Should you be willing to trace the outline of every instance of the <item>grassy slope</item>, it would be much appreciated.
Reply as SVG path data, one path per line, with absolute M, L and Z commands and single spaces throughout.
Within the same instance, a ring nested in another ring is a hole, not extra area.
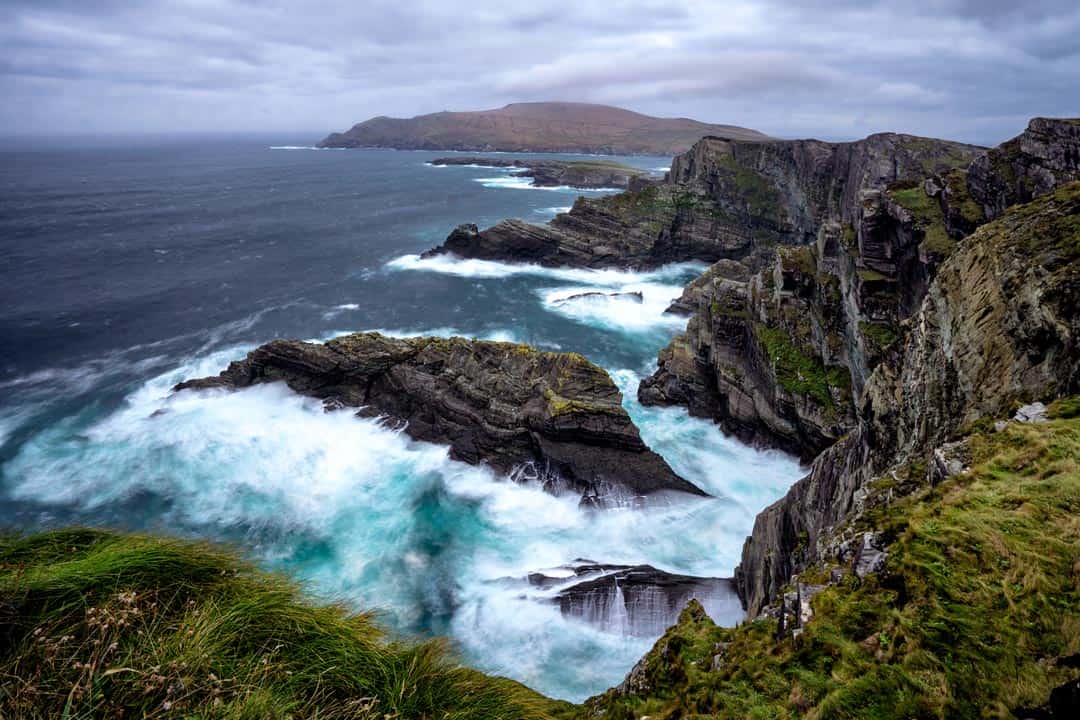
M 259 572 L 221 550 L 183 542 L 86 530 L 72 530 L 0 541 L 0 718 L 72 717 L 356 718 L 544 718 L 558 705 L 512 681 L 490 677 L 453 663 L 442 643 L 404 644 L 385 638 L 367 614 L 354 615 L 339 607 L 311 604 L 286 580 Z
M 1043 705 L 1051 689 L 1080 674 L 1061 660 L 1080 653 L 1080 405 L 1077 398 L 1054 405 L 1057 420 L 1041 425 L 1010 425 L 1004 432 L 973 434 L 968 440 L 973 469 L 933 488 L 871 511 L 863 521 L 883 531 L 892 542 L 885 572 L 861 581 L 851 574 L 813 599 L 815 615 L 800 638 L 775 641 L 776 621 L 762 620 L 733 629 L 721 629 L 691 607 L 645 658 L 637 695 L 621 696 L 612 691 L 589 702 L 580 716 L 673 718 L 710 717 L 751 718 L 955 718 L 1006 717 L 1011 708 Z M 807 581 L 822 581 L 827 567 L 807 572 Z

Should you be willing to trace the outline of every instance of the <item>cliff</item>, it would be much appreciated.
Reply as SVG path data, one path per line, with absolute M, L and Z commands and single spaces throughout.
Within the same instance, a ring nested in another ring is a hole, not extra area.
M 1075 717 L 1080 707 L 1080 640 L 1076 625 L 1080 604 L 1075 582 L 1080 543 L 1075 507 L 1080 498 L 1080 396 L 1051 404 L 1044 423 L 1009 422 L 998 432 L 988 423 L 964 436 L 957 447 L 964 459 L 962 471 L 910 493 L 896 493 L 897 482 L 887 475 L 876 482 L 863 517 L 846 528 L 848 540 L 835 546 L 837 552 L 809 566 L 784 590 L 783 606 L 735 628 L 719 628 L 698 603 L 691 603 L 619 685 L 574 709 L 573 718 L 611 718 L 872 718 L 876 720 L 1014 718 L 1062 720 Z
M 542 352 L 525 345 L 450 338 L 395 339 L 375 333 L 356 333 L 320 344 L 278 339 L 260 347 L 216 376 L 179 383 L 175 390 L 241 388 L 264 382 L 284 382 L 297 393 L 323 399 L 329 409 L 356 407 L 365 415 L 384 417 L 397 422 L 414 439 L 449 444 L 453 458 L 474 464 L 483 463 L 520 481 L 538 482 L 553 493 L 568 489 L 581 494 L 583 501 L 600 505 L 630 500 L 664 490 L 706 494 L 674 473 L 662 458 L 647 448 L 621 403 L 621 394 L 605 372 L 577 354 Z
M 719 134 L 746 140 L 767 139 L 761 132 L 735 126 L 709 124 L 683 118 L 657 118 L 610 106 L 560 102 L 513 103 L 498 109 L 469 112 L 441 112 L 402 119 L 379 116 L 360 123 L 343 133 L 332 133 L 319 143 L 319 147 L 334 148 L 378 147 L 404 149 L 479 151 L 539 152 L 670 156 L 683 152 L 704 135 Z
M 753 272 L 715 277 L 710 273 L 680 300 L 679 309 L 692 315 L 685 334 L 677 337 L 659 358 L 659 370 L 642 384 L 638 395 L 647 404 L 685 404 L 694 414 L 713 418 L 728 431 L 752 442 L 786 449 L 809 461 L 854 428 L 857 401 L 872 371 L 901 334 L 903 324 L 917 310 L 940 263 L 952 252 L 957 242 L 998 211 L 976 200 L 992 182 L 979 167 L 996 166 L 995 175 L 1043 188 L 1078 176 L 1076 126 L 1070 121 L 1034 120 L 1024 135 L 985 153 L 971 147 L 907 136 L 877 135 L 855 143 L 836 145 L 807 141 L 748 145 L 707 139 L 672 164 L 672 179 L 706 186 L 728 208 L 752 188 L 775 200 L 773 216 L 783 221 L 761 224 L 762 213 L 743 218 L 762 240 L 744 262 Z M 1035 156 L 1013 149 L 1006 163 L 1002 149 L 1031 147 Z
M 737 585 L 752 617 L 774 600 L 794 575 L 834 550 L 835 530 L 864 511 L 871 481 L 886 475 L 903 488 L 917 488 L 938 480 L 949 466 L 949 440 L 966 429 L 1007 417 L 1018 405 L 1080 393 L 1080 253 L 1080 183 L 1070 183 L 1024 206 L 1017 206 L 974 233 L 942 265 L 914 316 L 902 327 L 902 337 L 873 372 L 861 396 L 857 420 L 846 436 L 816 459 L 808 476 L 795 484 L 786 497 L 759 514 L 736 574 Z

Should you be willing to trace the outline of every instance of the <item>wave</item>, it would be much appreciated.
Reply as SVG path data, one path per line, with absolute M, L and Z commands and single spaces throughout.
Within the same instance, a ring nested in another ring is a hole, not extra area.
M 508 177 L 475 178 L 474 182 L 480 183 L 486 188 L 539 190 L 556 192 L 589 193 L 614 193 L 623 192 L 623 188 L 608 187 L 602 188 L 581 188 L 567 185 L 551 186 L 542 186 L 534 185 L 531 178 L 527 177 L 507 176 Z
M 572 206 L 554 206 L 556 207 L 538 208 L 534 209 L 533 212 L 541 214 L 556 216 L 555 215 L 571 212 Z
M 625 369 L 612 373 L 644 438 L 683 475 L 716 495 L 711 499 L 678 498 L 640 510 L 618 508 L 600 513 L 581 510 L 575 497 L 554 497 L 535 487 L 508 482 L 487 469 L 452 461 L 445 447 L 415 441 L 373 419 L 360 419 L 350 412 L 325 413 L 320 403 L 273 383 L 237 391 L 169 392 L 179 380 L 215 373 L 248 348 L 237 346 L 191 360 L 142 384 L 114 413 L 83 426 L 70 419 L 42 430 L 24 442 L 5 467 L 5 494 L 53 517 L 99 518 L 112 511 L 121 521 L 239 542 L 263 565 L 293 573 L 320 595 L 386 611 L 386 620 L 401 631 L 452 635 L 471 663 L 527 683 L 548 694 L 579 701 L 614 684 L 647 649 L 653 638 L 626 637 L 562 617 L 547 595 L 524 582 L 529 572 L 567 564 L 585 553 L 597 561 L 628 564 L 648 563 L 667 571 L 707 576 L 729 576 L 757 511 L 778 497 L 797 475 L 798 465 L 782 455 L 758 452 L 723 437 L 714 425 L 673 408 L 643 408 L 634 400 L 638 375 Z M 740 620 L 741 610 L 718 620 L 729 625 Z
M 599 289 L 595 286 L 578 286 L 541 289 L 537 291 L 546 309 L 585 325 L 632 334 L 657 330 L 680 331 L 685 328 L 686 318 L 665 313 L 671 302 L 681 294 L 683 288 L 679 285 L 653 282 L 632 282 L 609 285 Z
M 549 267 L 524 263 L 509 263 L 494 261 L 462 258 L 449 254 L 437 255 L 425 258 L 411 253 L 388 261 L 387 268 L 397 271 L 427 271 L 472 278 L 503 278 L 521 275 L 548 278 L 594 286 L 620 286 L 637 282 L 661 282 L 665 280 L 681 280 L 690 275 L 700 274 L 708 266 L 703 263 L 691 262 L 669 264 L 653 270 L 643 271 L 562 267 Z
M 269 149 L 274 150 L 320 150 L 324 148 L 318 148 L 314 146 L 270 146 Z

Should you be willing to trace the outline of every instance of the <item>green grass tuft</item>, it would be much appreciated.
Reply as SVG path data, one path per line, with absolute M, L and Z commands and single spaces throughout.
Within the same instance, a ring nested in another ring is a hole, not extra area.
M 487 676 L 454 663 L 442 641 L 413 644 L 388 639 L 368 614 L 353 614 L 340 606 L 312 604 L 287 580 L 257 571 L 226 552 L 201 544 L 80 529 L 0 540 L 0 717 L 23 718 L 70 717 L 347 718 L 544 718 L 561 706 L 511 681 Z

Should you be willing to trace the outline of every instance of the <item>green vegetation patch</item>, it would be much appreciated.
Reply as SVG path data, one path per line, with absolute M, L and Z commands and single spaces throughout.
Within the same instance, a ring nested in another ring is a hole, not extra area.
M 1080 651 L 1080 418 L 1063 416 L 1080 408 L 1080 397 L 1051 405 L 1052 422 L 1028 425 L 1012 423 L 1001 433 L 981 433 L 968 438 L 972 470 L 888 505 L 877 507 L 869 521 L 892 540 L 883 573 L 860 580 L 852 574 L 813 598 L 814 616 L 798 639 L 775 640 L 776 621 L 762 620 L 728 630 L 685 617 L 656 644 L 645 664 L 679 637 L 679 652 L 667 654 L 667 663 L 653 662 L 655 676 L 634 694 L 621 696 L 612 691 L 588 702 L 579 717 L 604 709 L 606 718 L 807 718 L 942 719 L 1008 718 L 1013 708 L 1043 706 L 1052 689 L 1080 675 L 1080 670 L 1062 661 Z M 825 577 L 821 567 L 807 573 Z
M 955 242 L 947 234 L 939 202 L 927 195 L 921 184 L 911 187 L 896 186 L 888 191 L 892 199 L 911 213 L 915 222 L 915 228 L 923 233 L 923 239 L 919 247 L 926 252 L 944 257 L 950 254 L 955 247 Z
M 638 191 L 629 191 L 608 196 L 598 201 L 604 205 L 617 216 L 624 218 L 632 222 L 643 220 L 653 220 L 663 223 L 670 222 L 675 213 L 675 206 L 668 190 L 662 190 L 658 185 L 651 185 Z
M 850 389 L 850 375 L 846 368 L 824 366 L 820 359 L 806 355 L 793 344 L 787 333 L 779 329 L 756 323 L 754 327 L 755 335 L 764 348 L 772 365 L 778 383 L 790 393 L 807 397 L 822 407 L 834 410 L 836 405 L 831 391 L 838 390 L 847 393 Z
M 899 335 L 896 327 L 890 324 L 884 323 L 863 322 L 859 323 L 860 330 L 871 351 L 876 354 L 880 354 L 895 342 Z
M 782 211 L 782 196 L 772 183 L 758 172 L 743 165 L 733 155 L 723 154 L 717 157 L 717 162 L 722 174 L 732 186 L 733 194 L 744 202 L 750 214 L 759 217 L 778 217 Z
M 442 642 L 404 643 L 387 638 L 368 614 L 354 614 L 341 607 L 313 604 L 285 579 L 258 572 L 228 553 L 199 544 L 91 530 L 68 530 L 21 538 L 0 538 L 0 718 L 178 717 L 187 718 L 535 718 L 548 717 L 556 704 L 512 681 L 487 676 L 454 663 Z

